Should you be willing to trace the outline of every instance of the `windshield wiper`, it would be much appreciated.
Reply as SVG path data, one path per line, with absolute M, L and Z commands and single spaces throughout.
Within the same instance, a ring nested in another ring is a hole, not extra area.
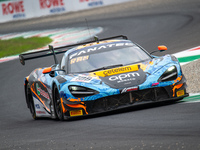
M 96 71 L 109 69 L 117 67 L 123 66 L 123 64 L 118 64 L 116 65 L 111 65 L 102 67 L 89 71 L 90 72 L 95 72 Z
M 124 65 L 131 65 L 136 64 L 150 60 L 151 59 L 146 59 L 139 61 L 126 64 Z

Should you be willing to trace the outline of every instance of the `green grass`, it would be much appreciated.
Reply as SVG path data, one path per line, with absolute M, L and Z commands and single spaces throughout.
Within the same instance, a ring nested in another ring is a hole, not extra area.
M 47 45 L 52 42 L 52 41 L 53 40 L 48 37 L 34 37 L 28 38 L 18 37 L 20 38 L 16 38 L 7 40 L 0 40 L 0 58 L 3 57 L 7 56 L 16 55 L 26 51 L 35 49 L 40 48 Z

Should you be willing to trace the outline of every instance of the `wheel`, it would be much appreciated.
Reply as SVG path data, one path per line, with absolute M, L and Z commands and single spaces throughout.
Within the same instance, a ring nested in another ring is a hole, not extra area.
M 36 114 L 35 107 L 32 94 L 30 87 L 30 86 L 31 85 L 27 84 L 26 96 L 28 104 L 31 114 L 34 120 L 35 119 L 36 120 L 37 119 Z
M 54 107 L 56 117 L 60 120 L 63 120 L 64 116 L 61 102 L 60 97 L 58 90 L 56 86 L 54 86 L 54 91 L 53 89 L 54 95 L 53 93 Z

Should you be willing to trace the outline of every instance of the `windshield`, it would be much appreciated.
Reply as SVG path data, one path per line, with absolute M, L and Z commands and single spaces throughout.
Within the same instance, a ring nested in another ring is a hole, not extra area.
M 110 66 L 117 67 L 125 65 L 133 64 L 139 62 L 150 59 L 150 56 L 138 47 L 134 45 L 134 46 L 129 47 L 125 47 L 118 49 L 111 50 L 105 51 L 100 51 L 97 53 L 88 54 L 79 56 L 80 57 L 75 57 L 71 59 L 68 60 L 68 72 L 71 73 L 82 73 L 87 72 L 96 71 L 99 69 L 101 70 L 110 68 L 108 67 Z

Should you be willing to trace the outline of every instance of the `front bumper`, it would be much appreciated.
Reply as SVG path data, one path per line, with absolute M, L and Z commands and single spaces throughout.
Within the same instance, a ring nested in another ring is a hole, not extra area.
M 174 101 L 176 100 L 180 100 L 189 95 L 186 91 L 186 87 L 187 87 L 186 83 L 180 83 L 174 86 L 158 87 L 142 90 L 129 92 L 111 96 L 105 97 L 98 99 L 90 101 L 84 101 L 72 103 L 68 101 L 63 101 L 63 105 L 65 109 L 65 119 L 72 117 L 80 116 L 85 115 L 100 113 L 114 110 L 126 107 L 129 107 L 138 104 L 153 102 L 165 101 L 170 100 Z M 177 87 L 179 88 L 174 88 Z

